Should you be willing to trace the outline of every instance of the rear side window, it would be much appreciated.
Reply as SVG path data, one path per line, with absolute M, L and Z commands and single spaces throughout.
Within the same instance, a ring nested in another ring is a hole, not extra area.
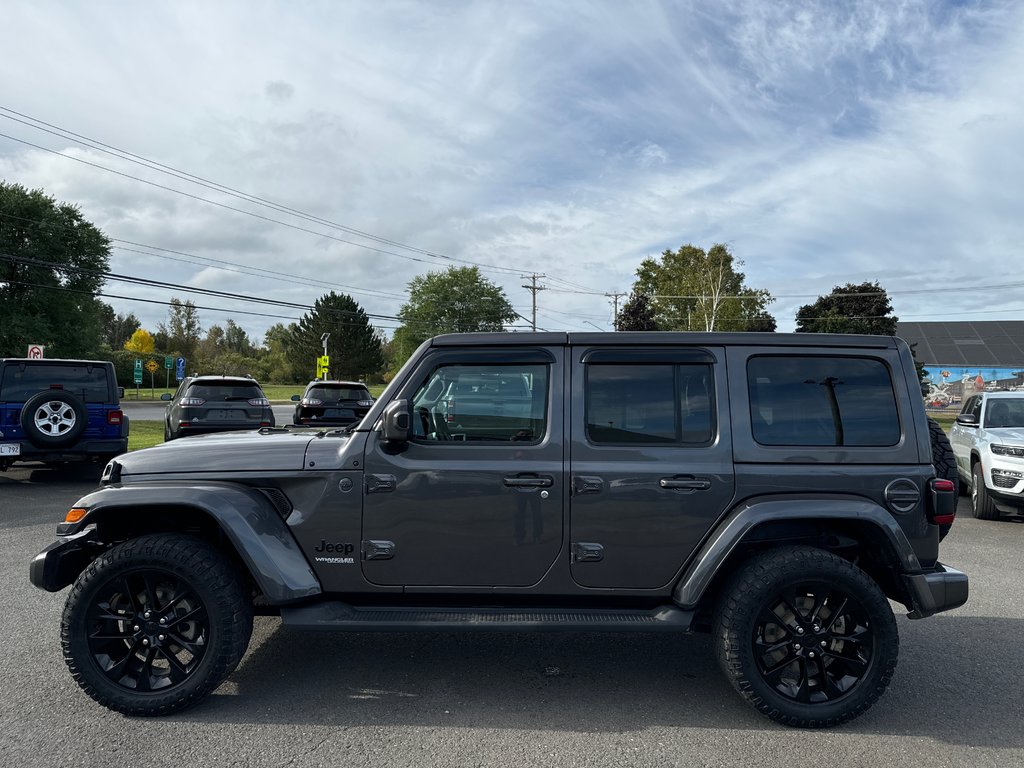
M 888 366 L 880 360 L 871 358 L 796 356 L 760 356 L 749 359 L 747 370 L 753 437 L 759 444 L 774 446 L 892 446 L 900 441 L 900 430 L 893 384 Z
M 707 444 L 713 437 L 712 406 L 712 373 L 709 365 L 685 365 L 591 364 L 587 366 L 586 391 L 586 427 L 588 440 L 597 444 Z
M 4 367 L 2 379 L 0 383 L 0 400 L 8 402 L 23 402 L 36 393 L 49 389 L 53 386 L 59 387 L 88 403 L 103 403 L 111 401 L 111 392 L 106 367 L 97 365 L 73 364 L 53 364 L 20 366 L 15 364 Z

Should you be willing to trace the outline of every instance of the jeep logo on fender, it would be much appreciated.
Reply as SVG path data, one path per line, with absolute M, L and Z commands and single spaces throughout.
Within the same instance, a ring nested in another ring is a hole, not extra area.
M 354 551 L 354 546 L 352 543 L 338 542 L 334 543 L 321 540 L 320 545 L 314 548 L 317 553 L 336 553 L 345 556 L 351 556 Z

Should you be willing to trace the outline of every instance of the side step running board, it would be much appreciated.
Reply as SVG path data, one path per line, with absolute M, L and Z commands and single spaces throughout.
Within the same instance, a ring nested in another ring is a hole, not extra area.
M 283 606 L 280 612 L 284 625 L 299 629 L 347 630 L 354 631 L 462 630 L 521 631 L 689 631 L 694 613 L 672 606 L 664 606 L 649 610 L 566 609 L 469 607 L 465 608 L 437 607 L 357 607 L 338 601 L 330 601 L 298 606 Z

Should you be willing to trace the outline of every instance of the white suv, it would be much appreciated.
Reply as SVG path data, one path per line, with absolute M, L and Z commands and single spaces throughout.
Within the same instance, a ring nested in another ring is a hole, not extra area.
M 975 394 L 967 399 L 951 431 L 950 438 L 961 482 L 971 487 L 972 509 L 974 517 L 988 520 L 997 519 L 1001 512 L 1020 514 L 1024 506 L 1024 392 L 987 392 Z

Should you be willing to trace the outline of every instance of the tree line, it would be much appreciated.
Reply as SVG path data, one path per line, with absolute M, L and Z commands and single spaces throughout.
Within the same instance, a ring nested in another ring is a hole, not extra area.
M 344 293 L 324 293 L 297 322 L 273 324 L 260 340 L 251 338 L 233 319 L 203 328 L 197 307 L 190 300 L 170 299 L 166 322 L 147 330 L 133 313 L 120 314 L 98 297 L 110 260 L 110 241 L 72 205 L 58 202 L 41 191 L 0 182 L 0 356 L 22 357 L 29 342 L 46 344 L 49 357 L 113 359 L 122 383 L 131 383 L 134 358 L 141 356 L 186 357 L 188 372 L 251 375 L 266 382 L 299 383 L 315 377 L 315 359 L 323 353 L 321 338 L 326 332 L 331 377 L 386 381 L 423 341 L 437 334 L 481 331 L 504 332 L 519 316 L 500 287 L 485 279 L 476 267 L 452 267 L 411 279 L 408 299 L 397 312 L 400 325 L 389 340 L 354 298 Z M 748 286 L 742 263 L 720 242 L 705 250 L 690 243 L 640 262 L 629 297 L 614 319 L 617 331 L 776 331 L 776 320 L 767 310 L 774 300 L 768 290 Z M 797 310 L 797 332 L 895 334 L 897 321 L 887 293 L 876 281 L 834 287 L 832 292 Z

